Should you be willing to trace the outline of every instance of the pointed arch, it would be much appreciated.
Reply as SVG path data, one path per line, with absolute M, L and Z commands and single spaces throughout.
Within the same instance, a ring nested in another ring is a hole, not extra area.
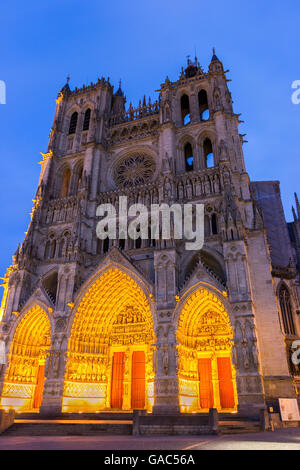
M 190 104 L 189 97 L 187 94 L 183 94 L 181 97 L 180 101 L 181 111 L 182 125 L 186 125 L 190 123 L 191 119 L 190 114 Z
M 211 408 L 216 408 L 221 412 L 237 410 L 237 395 L 235 371 L 231 361 L 231 343 L 233 332 L 229 315 L 219 294 L 208 287 L 199 285 L 186 294 L 177 308 L 177 336 L 179 363 L 178 367 L 180 407 L 183 412 L 206 412 Z
M 69 129 L 69 135 L 74 134 L 75 134 L 77 125 L 78 117 L 78 113 L 76 110 L 71 116 L 70 120 Z
M 62 175 L 62 179 L 61 188 L 60 197 L 63 198 L 67 197 L 69 193 L 70 182 L 71 176 L 71 172 L 70 168 L 66 168 L 63 173 Z
M 89 108 L 87 109 L 86 110 L 84 116 L 83 125 L 83 129 L 81 130 L 85 131 L 89 130 L 90 122 L 91 113 L 91 109 Z
M 278 292 L 278 297 L 280 306 L 281 318 L 281 323 L 283 332 L 288 335 L 295 335 L 296 333 L 295 322 L 294 324 L 293 313 L 292 302 L 290 292 L 288 288 L 284 282 L 279 285 Z
M 47 351 L 50 349 L 51 339 L 51 323 L 46 310 L 36 303 L 30 306 L 17 323 L 14 333 L 10 348 L 9 357 L 9 361 L 5 376 L 1 402 L 1 408 L 12 408 L 19 411 L 37 410 L 41 406 L 44 378 L 44 370 Z
M 68 361 L 65 379 L 63 411 L 96 411 L 114 408 L 131 409 L 132 405 L 134 359 L 144 357 L 145 366 L 144 389 L 140 392 L 144 397 L 144 408 L 151 409 L 153 402 L 153 384 L 154 376 L 152 366 L 152 354 L 151 345 L 154 341 L 154 328 L 152 311 L 146 294 L 141 286 L 130 273 L 115 266 L 110 266 L 100 273 L 83 291 L 74 308 L 74 313 L 68 347 Z M 116 370 L 121 376 L 122 386 L 115 387 Z M 118 400 L 114 401 L 116 392 Z M 139 356 L 133 352 L 140 352 Z

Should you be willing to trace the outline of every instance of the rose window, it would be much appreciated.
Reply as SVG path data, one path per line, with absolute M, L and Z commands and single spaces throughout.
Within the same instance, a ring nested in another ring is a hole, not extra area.
M 114 175 L 114 179 L 117 186 L 126 188 L 144 184 L 150 181 L 153 176 L 155 169 L 155 164 L 153 160 L 150 156 L 143 154 L 136 154 L 126 158 L 121 161 L 115 170 Z

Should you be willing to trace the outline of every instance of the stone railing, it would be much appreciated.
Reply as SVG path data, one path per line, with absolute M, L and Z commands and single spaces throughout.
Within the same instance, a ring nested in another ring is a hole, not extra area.
M 159 182 L 143 184 L 135 187 L 134 193 L 131 188 L 120 188 L 100 193 L 98 197 L 98 203 L 108 203 L 117 204 L 120 195 L 128 196 L 128 204 L 139 202 L 145 205 L 161 203 L 165 201 L 182 203 L 184 202 L 221 194 L 224 186 L 222 175 L 217 167 L 213 168 L 199 170 L 174 176 L 165 176 Z
M 149 103 L 148 105 L 145 104 L 136 108 L 129 108 L 129 110 L 123 113 L 117 114 L 112 116 L 109 120 L 109 127 L 113 126 L 128 122 L 138 120 L 150 116 L 152 116 L 159 113 L 159 104 L 157 100 L 154 104 Z

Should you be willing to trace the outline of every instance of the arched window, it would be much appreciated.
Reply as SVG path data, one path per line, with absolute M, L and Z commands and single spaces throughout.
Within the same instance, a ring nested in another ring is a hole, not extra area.
M 181 97 L 181 111 L 182 121 L 183 125 L 186 125 L 190 123 L 190 109 L 189 102 L 189 98 L 186 94 Z
M 69 232 L 65 232 L 62 237 L 59 244 L 59 248 L 58 257 L 66 257 L 70 239 L 70 234 Z
M 208 103 L 207 94 L 205 90 L 201 90 L 198 94 L 199 110 L 200 114 L 200 118 L 202 121 L 206 121 L 209 120 L 209 112 Z
M 76 112 L 74 112 L 71 117 L 70 122 L 69 130 L 69 134 L 74 134 L 76 131 L 78 117 L 78 113 Z
M 290 294 L 288 290 L 285 285 L 282 285 L 279 292 L 279 298 L 281 313 L 283 329 L 285 334 L 291 335 L 295 335 L 295 327 L 293 317 L 291 301 Z
M 54 238 L 51 242 L 50 251 L 50 257 L 51 259 L 55 258 L 56 254 L 56 241 Z
M 64 197 L 68 196 L 70 181 L 71 174 L 70 169 L 66 169 L 63 174 L 62 179 L 61 192 L 60 197 L 64 198 Z
M 194 167 L 194 160 L 193 151 L 192 147 L 190 143 L 187 143 L 184 148 L 185 164 L 185 170 L 188 171 L 193 171 Z
M 214 235 L 218 234 L 217 218 L 216 214 L 212 214 L 211 220 L 212 234 Z
M 57 291 L 58 281 L 58 273 L 56 272 L 54 272 L 47 277 L 43 279 L 42 284 L 47 293 L 50 294 L 51 297 L 55 304 L 56 300 Z
M 203 147 L 205 162 L 205 164 L 206 168 L 210 168 L 214 166 L 214 159 L 212 145 L 211 140 L 207 138 L 204 140 Z
M 89 129 L 90 119 L 91 113 L 91 109 L 87 109 L 84 116 L 83 129 L 83 131 L 85 131 Z
M 75 179 L 75 194 L 81 188 L 83 172 L 83 168 L 82 167 L 76 172 Z

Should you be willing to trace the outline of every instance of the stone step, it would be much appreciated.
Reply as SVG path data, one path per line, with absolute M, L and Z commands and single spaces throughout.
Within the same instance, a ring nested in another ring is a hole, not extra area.
M 30 420 L 61 420 L 65 421 L 74 420 L 81 420 L 79 421 L 90 420 L 94 421 L 97 420 L 105 421 L 107 420 L 112 421 L 127 420 L 132 421 L 133 417 L 133 412 L 115 412 L 107 411 L 109 412 L 91 413 L 62 413 L 52 416 L 42 415 L 38 413 L 19 413 L 15 415 L 17 420 L 23 419 Z
M 251 421 L 247 421 L 237 420 L 235 421 L 231 420 L 229 421 L 219 421 L 219 430 L 221 434 L 235 434 L 256 433 L 261 432 L 260 422 Z
M 104 420 L 106 421 L 96 420 L 40 420 L 42 419 L 29 420 L 17 419 L 13 425 L 2 434 L 6 436 L 50 436 L 54 435 L 59 436 L 66 436 L 87 435 L 91 436 L 102 435 L 132 435 L 132 421 Z

